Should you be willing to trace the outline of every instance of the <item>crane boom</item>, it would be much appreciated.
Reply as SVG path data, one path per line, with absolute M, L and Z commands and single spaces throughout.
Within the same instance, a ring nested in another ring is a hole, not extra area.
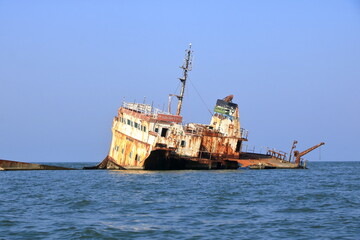
M 322 142 L 302 152 L 296 151 L 294 151 L 294 157 L 296 157 L 295 162 L 295 163 L 299 165 L 300 163 L 300 158 L 308 153 L 325 144 L 326 143 Z

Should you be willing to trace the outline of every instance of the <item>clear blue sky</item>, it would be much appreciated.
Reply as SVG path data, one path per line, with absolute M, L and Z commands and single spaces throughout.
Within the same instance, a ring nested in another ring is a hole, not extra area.
M 321 161 L 358 160 L 357 154 L 360 132 L 360 1 L 355 0 L 255 1 L 107 1 L 94 0 L 73 1 L 34 1 L 0 0 L 0 158 L 27 162 L 50 161 L 101 161 L 108 153 L 111 137 L 111 122 L 123 99 L 130 101 L 146 99 L 161 107 L 167 103 L 168 94 L 177 90 L 185 48 L 192 42 L 195 58 L 184 100 L 183 115 L 186 122 L 210 123 L 210 116 L 206 108 L 212 109 L 217 99 L 233 93 L 235 102 L 239 104 L 242 127 L 249 130 L 249 145 L 267 146 L 286 151 L 290 148 L 293 139 L 297 139 L 301 150 L 323 141 L 327 144 L 322 148 Z M 319 160 L 319 150 L 307 156 L 308 160 Z M 198 90 L 207 106 L 200 99 L 194 88 Z

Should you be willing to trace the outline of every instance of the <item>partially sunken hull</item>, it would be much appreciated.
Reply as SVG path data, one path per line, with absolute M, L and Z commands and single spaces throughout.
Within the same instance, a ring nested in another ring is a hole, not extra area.
M 158 149 L 151 152 L 148 158 L 147 158 L 142 166 L 135 165 L 121 166 L 112 157 L 108 156 L 98 165 L 94 167 L 89 167 L 85 169 L 102 169 L 125 170 L 184 170 L 188 169 L 197 170 L 226 169 L 305 169 L 307 165 L 301 165 L 264 154 L 255 154 L 258 155 L 251 158 L 241 157 L 238 159 L 230 158 L 220 159 L 192 158 L 180 157 L 168 150 L 162 150 Z M 253 153 L 242 153 L 246 156 Z
M 89 167 L 86 169 L 102 169 L 125 170 L 184 170 L 189 169 L 193 170 L 238 169 L 304 169 L 307 167 L 300 164 L 300 166 L 294 163 L 286 161 L 263 154 L 262 158 L 246 159 L 236 159 L 214 160 L 196 158 L 194 159 L 188 159 L 169 155 L 168 151 L 156 150 L 152 151 L 144 166 L 127 166 L 126 168 L 117 164 L 115 160 L 108 156 L 98 165 L 94 167 Z
M 256 169 L 305 169 L 306 167 L 306 163 L 298 164 L 291 162 L 281 158 L 275 157 L 269 154 L 249 153 L 243 152 L 245 153 L 242 153 L 240 158 L 238 161 L 239 165 L 243 168 Z
M 4 160 L 0 159 L 0 170 L 10 171 L 19 170 L 73 170 L 72 168 L 68 168 L 55 166 L 46 165 L 30 163 L 20 162 L 16 161 Z
M 195 123 L 183 124 L 180 114 L 188 71 L 191 71 L 191 52 L 189 48 L 186 52 L 185 62 L 182 68 L 184 72 L 183 76 L 180 80 L 182 84 L 180 95 L 169 94 L 168 112 L 164 112 L 148 104 L 142 103 L 123 103 L 113 121 L 112 128 L 112 140 L 108 156 L 98 165 L 86 169 L 131 169 L 154 170 L 201 169 L 236 169 L 241 168 L 260 169 L 283 168 L 307 168 L 299 158 L 305 154 L 295 151 L 294 162 L 288 161 L 285 154 L 269 150 L 266 154 L 247 153 L 242 151 L 243 143 L 247 141 L 248 131 L 240 127 L 238 104 L 232 102 L 233 96 L 229 95 L 223 99 L 218 99 L 209 125 Z M 171 102 L 171 97 L 178 97 L 178 105 L 176 114 L 172 114 L 170 110 Z

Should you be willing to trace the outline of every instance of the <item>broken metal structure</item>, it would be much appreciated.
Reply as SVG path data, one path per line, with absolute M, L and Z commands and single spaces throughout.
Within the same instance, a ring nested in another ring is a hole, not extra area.
M 238 104 L 232 102 L 233 95 L 217 100 L 211 120 L 209 125 L 193 123 L 182 124 L 181 111 L 187 77 L 192 65 L 192 53 L 191 47 L 186 52 L 183 68 L 183 77 L 179 78 L 182 85 L 179 96 L 174 94 L 169 95 L 169 104 L 167 113 L 146 103 L 123 103 L 113 121 L 112 128 L 112 139 L 109 153 L 101 163 L 94 167 L 90 167 L 86 169 L 133 169 L 156 170 L 185 169 L 236 169 L 240 167 L 255 169 L 276 168 L 307 168 L 299 158 L 324 143 L 300 153 L 295 151 L 296 161 L 292 162 L 286 158 L 286 154 L 270 150 L 265 154 L 245 152 L 242 151 L 243 142 L 248 140 L 248 131 L 240 127 Z M 176 114 L 171 114 L 171 96 L 177 97 L 178 101 Z
M 39 164 L 30 163 L 14 161 L 0 159 L 0 172 L 1 170 L 5 171 L 24 170 L 74 170 L 73 168 L 69 168 L 56 166 Z

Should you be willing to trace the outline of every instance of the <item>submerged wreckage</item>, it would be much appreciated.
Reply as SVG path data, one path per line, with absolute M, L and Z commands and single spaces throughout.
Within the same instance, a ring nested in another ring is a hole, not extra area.
M 243 143 L 248 140 L 248 131 L 240 127 L 238 104 L 232 102 L 233 95 L 217 100 L 211 120 L 209 125 L 193 123 L 182 124 L 181 110 L 188 73 L 191 69 L 192 57 L 191 44 L 184 59 L 183 76 L 179 78 L 182 85 L 179 95 L 169 94 L 169 100 L 168 111 L 163 111 L 145 103 L 123 103 L 113 121 L 112 128 L 112 139 L 109 154 L 101 163 L 94 167 L 90 167 L 86 169 L 132 169 L 155 170 L 190 169 L 232 169 L 245 168 L 256 169 L 279 168 L 306 168 L 306 162 L 302 162 L 302 156 L 324 144 L 323 142 L 302 152 L 294 151 L 293 162 L 291 159 L 291 152 L 288 159 L 286 153 L 270 150 L 265 154 L 249 152 L 243 152 Z M 170 113 L 171 99 L 174 95 L 178 100 L 176 115 Z M 295 148 L 297 142 L 294 141 L 292 152 Z

